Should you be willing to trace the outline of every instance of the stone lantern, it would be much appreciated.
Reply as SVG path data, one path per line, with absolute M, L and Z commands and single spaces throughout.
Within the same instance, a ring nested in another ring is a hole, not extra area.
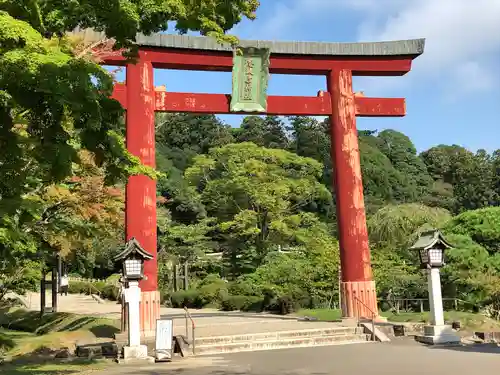
M 439 230 L 430 230 L 422 233 L 416 242 L 410 249 L 418 252 L 420 260 L 420 268 L 427 270 L 428 284 L 429 302 L 431 313 L 431 325 L 424 327 L 424 336 L 416 336 L 416 340 L 424 343 L 433 344 L 441 344 L 460 343 L 460 339 L 452 328 L 453 327 L 445 325 L 444 318 L 442 295 L 441 290 L 440 269 L 445 263 L 445 250 L 453 248 L 445 239 Z
M 152 259 L 153 255 L 147 252 L 139 243 L 135 238 L 131 238 L 127 243 L 124 250 L 113 259 L 117 262 L 122 262 L 123 266 L 123 275 L 128 285 L 124 292 L 124 297 L 125 301 L 128 305 L 128 346 L 125 346 L 123 356 L 125 361 L 136 359 L 147 359 L 147 346 L 140 343 L 140 309 L 141 291 L 139 285 L 139 281 L 144 278 L 144 261 Z

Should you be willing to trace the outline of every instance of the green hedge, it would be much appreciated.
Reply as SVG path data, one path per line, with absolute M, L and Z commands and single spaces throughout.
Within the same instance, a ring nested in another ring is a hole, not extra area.
M 93 282 L 94 283 L 83 281 L 70 281 L 68 289 L 68 292 L 72 294 L 98 294 L 101 298 L 110 300 L 117 301 L 119 296 L 119 287 L 116 285 L 104 282 L 105 281 Z
M 200 308 L 204 307 L 200 293 L 197 290 L 191 289 L 189 290 L 183 290 L 172 293 L 170 297 L 171 301 L 172 307 L 177 308 L 187 307 L 188 308 Z
M 259 312 L 263 311 L 265 307 L 263 298 L 256 296 L 229 295 L 226 299 L 223 300 L 221 306 L 222 310 L 227 311 L 234 311 L 238 310 L 243 311 L 250 311 Z
M 174 292 L 171 296 L 171 303 L 172 307 L 180 308 L 184 307 L 198 309 L 208 306 L 216 306 L 225 311 L 250 311 L 255 312 L 270 311 L 281 314 L 288 314 L 301 307 L 288 296 L 282 296 L 278 298 L 272 298 L 260 296 L 228 295 L 221 296 L 222 300 L 208 300 L 199 290 L 191 289 L 190 290 Z

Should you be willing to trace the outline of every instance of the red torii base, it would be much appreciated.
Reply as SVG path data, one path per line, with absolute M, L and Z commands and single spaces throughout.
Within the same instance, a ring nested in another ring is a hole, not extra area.
M 371 98 L 355 95 L 352 86 L 352 75 L 395 76 L 410 72 L 412 60 L 423 52 L 424 39 L 397 42 L 363 43 L 258 42 L 259 46 L 267 45 L 271 48 L 270 73 L 322 75 L 327 77 L 327 92 L 320 92 L 317 97 L 295 96 L 268 96 L 267 115 L 329 116 L 331 125 L 331 149 L 338 224 L 342 280 L 340 291 L 343 317 L 367 317 L 378 316 L 375 284 L 372 275 L 364 202 L 356 122 L 356 116 L 369 117 L 381 116 L 390 117 L 405 115 L 405 99 Z M 115 85 L 114 97 L 127 109 L 126 128 L 126 140 L 129 151 L 140 158 L 145 165 L 155 167 L 155 111 L 183 112 L 213 114 L 230 114 L 230 95 L 177 93 L 155 90 L 153 79 L 153 68 L 214 71 L 232 71 L 233 54 L 230 48 L 218 44 L 210 38 L 157 34 L 149 37 L 138 36 L 139 56 L 136 64 L 127 64 L 119 52 L 105 57 L 106 65 L 126 65 L 126 85 L 120 84 Z M 155 325 L 160 309 L 160 298 L 157 286 L 156 231 L 156 182 L 145 176 L 135 176 L 130 178 L 126 191 L 126 238 L 135 237 L 155 258 L 145 264 L 146 279 L 141 282 L 143 294 L 141 313 L 142 329 L 145 335 L 154 335 Z M 81 35 L 90 42 L 102 39 L 102 35 L 86 30 Z M 241 41 L 242 46 L 254 46 L 257 42 Z

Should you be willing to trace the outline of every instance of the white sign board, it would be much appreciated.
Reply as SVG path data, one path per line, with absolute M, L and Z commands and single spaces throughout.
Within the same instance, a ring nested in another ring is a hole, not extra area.
M 158 319 L 156 322 L 156 351 L 162 350 L 167 351 L 172 351 L 173 347 L 173 319 Z

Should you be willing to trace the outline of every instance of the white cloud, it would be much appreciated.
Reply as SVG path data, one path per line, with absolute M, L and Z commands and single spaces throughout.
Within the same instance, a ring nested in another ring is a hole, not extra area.
M 297 26 L 297 21 L 308 19 L 307 25 L 313 23 L 315 17 L 333 12 L 354 12 L 363 19 L 358 28 L 358 41 L 394 40 L 426 37 L 426 51 L 415 63 L 415 71 L 411 74 L 413 82 L 421 82 L 425 79 L 439 79 L 443 84 L 445 91 L 460 93 L 474 92 L 488 90 L 496 86 L 500 74 L 489 66 L 500 60 L 500 0 L 313 0 L 288 0 L 284 2 L 275 1 L 275 17 L 271 17 L 259 25 L 257 33 L 261 35 L 265 33 L 273 37 L 282 35 Z M 404 79 L 403 83 L 410 82 Z

